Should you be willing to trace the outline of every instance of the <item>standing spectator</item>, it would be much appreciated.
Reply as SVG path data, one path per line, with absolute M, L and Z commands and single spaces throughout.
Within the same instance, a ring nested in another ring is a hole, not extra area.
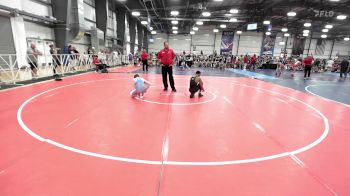
M 244 56 L 244 68 L 246 68 L 248 66 L 249 58 L 247 54 Z
M 161 50 L 158 54 L 158 58 L 162 64 L 162 74 L 164 89 L 164 91 L 167 91 L 168 89 L 167 75 L 169 75 L 169 81 L 173 92 L 176 92 L 176 90 L 173 75 L 172 64 L 173 66 L 173 61 L 176 56 L 173 50 L 169 48 L 169 45 L 167 41 L 165 41 L 164 44 L 164 49 Z
M 313 58 L 312 56 L 309 56 L 305 58 L 304 61 L 304 67 L 305 65 L 304 72 L 304 79 L 309 78 L 310 78 L 311 70 L 312 66 Z
M 143 71 L 147 71 L 148 73 L 148 54 L 146 50 L 147 49 L 144 49 L 141 55 L 141 58 L 143 66 Z
M 58 50 L 59 50 L 61 49 L 57 48 L 52 44 L 50 44 L 49 47 L 50 47 L 50 51 L 49 51 L 52 56 L 53 64 L 54 65 L 53 68 L 54 77 L 57 77 L 56 70 L 58 65 L 59 67 L 61 64 L 61 62 L 57 54 L 58 54 Z
M 251 67 L 254 72 L 256 64 L 257 59 L 256 54 L 254 54 L 251 59 Z
M 27 54 L 28 58 L 27 59 L 31 69 L 32 77 L 37 77 L 38 58 L 38 56 L 41 56 L 42 54 L 38 49 L 37 51 L 36 45 L 33 43 L 31 43 L 30 46 L 31 47 L 27 49 Z
M 340 65 L 340 77 L 341 79 L 343 74 L 344 74 L 344 78 L 348 77 L 347 76 L 347 73 L 349 69 L 349 61 L 345 59 L 344 58 Z

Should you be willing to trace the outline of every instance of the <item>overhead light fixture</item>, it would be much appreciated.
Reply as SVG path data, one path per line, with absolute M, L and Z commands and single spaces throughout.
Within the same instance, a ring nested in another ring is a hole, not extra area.
M 312 24 L 310 23 L 304 23 L 304 27 L 311 27 Z
M 279 42 L 279 45 L 285 45 L 285 42 Z
M 197 21 L 196 24 L 199 25 L 203 25 L 203 22 L 201 21 Z
M 155 31 L 151 31 L 151 35 L 152 33 L 153 35 L 158 33 Z
M 213 29 L 213 33 L 214 32 L 216 33 L 220 31 L 217 29 Z
M 239 34 L 242 34 L 242 31 L 238 31 L 235 33 Z
M 175 16 L 179 15 L 179 11 L 172 11 L 169 13 L 173 16 Z
M 262 24 L 266 25 L 270 25 L 271 22 L 267 20 L 266 20 L 262 22 L 264 23 Z
M 307 34 L 311 31 L 307 30 L 303 30 L 304 35 L 305 34 Z
M 178 23 L 178 21 L 176 20 L 174 20 L 170 22 L 174 25 L 177 25 Z
M 186 38 L 187 41 L 190 41 L 192 39 Z
M 327 35 L 326 34 L 322 34 L 321 37 L 322 38 L 327 38 Z
M 140 16 L 140 12 L 134 11 L 132 12 L 132 16 Z
M 198 31 L 200 29 L 198 27 L 194 27 L 192 28 L 194 31 Z
M 268 35 L 271 35 L 271 32 L 267 32 L 264 34 Z
M 211 13 L 210 12 L 204 12 L 201 14 L 205 17 L 207 17 L 211 16 Z
M 285 37 L 289 37 L 291 35 L 289 33 L 285 33 L 284 35 Z
M 231 13 L 227 13 L 226 12 L 225 16 L 229 17 L 233 15 Z
M 345 41 L 349 41 L 350 39 L 349 37 L 345 37 L 344 40 Z
M 330 29 L 334 28 L 333 27 L 333 25 L 326 25 L 325 28 Z
M 222 2 L 224 0 L 213 0 L 216 2 Z
M 236 14 L 240 11 L 237 9 L 231 9 L 229 12 L 233 14 Z
M 273 29 L 269 28 L 268 27 L 268 31 L 271 31 Z
M 288 16 L 292 17 L 296 16 L 296 12 L 288 12 L 287 15 Z
M 146 25 L 149 23 L 146 21 L 141 21 L 141 24 Z
M 236 18 L 232 18 L 228 21 L 231 22 L 237 22 L 237 19 Z
M 336 18 L 339 20 L 344 20 L 348 17 L 345 15 L 338 15 Z
M 335 2 L 339 2 L 341 0 L 330 0 L 328 1 Z
M 329 30 L 330 29 L 322 29 L 322 32 L 327 33 Z
M 178 27 L 174 26 L 173 25 L 172 30 L 178 30 Z
M 152 32 L 153 28 L 154 27 L 149 27 L 149 31 L 150 29 Z
M 190 31 L 190 34 L 193 35 L 196 33 L 194 31 Z
M 282 28 L 281 31 L 283 32 L 287 32 L 289 30 L 286 28 Z
M 221 24 L 220 27 L 221 28 L 225 28 L 228 27 L 224 24 Z
M 305 37 L 309 36 L 309 34 L 303 34 L 304 38 Z
M 178 31 L 173 31 L 173 34 L 178 34 Z

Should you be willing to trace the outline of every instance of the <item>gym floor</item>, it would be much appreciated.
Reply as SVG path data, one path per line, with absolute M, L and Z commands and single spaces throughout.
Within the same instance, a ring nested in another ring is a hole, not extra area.
M 61 82 L 49 81 L 0 91 L 1 106 L 0 153 L 0 195 L 143 195 L 162 195 L 166 196 L 193 195 L 230 195 L 350 195 L 350 156 L 348 150 L 350 146 L 350 87 L 349 79 L 338 81 L 338 74 L 328 73 L 313 73 L 310 80 L 303 80 L 301 71 L 291 77 L 287 71 L 282 77 L 275 80 L 273 71 L 261 71 L 253 72 L 234 70 L 201 69 L 206 92 L 202 98 L 189 99 L 188 86 L 190 77 L 197 69 L 175 70 L 175 81 L 178 93 L 164 92 L 158 68 L 151 68 L 148 74 L 141 75 L 153 84 L 143 100 L 131 98 L 133 72 L 143 73 L 133 67 L 112 69 L 108 74 L 90 73 L 66 77 Z

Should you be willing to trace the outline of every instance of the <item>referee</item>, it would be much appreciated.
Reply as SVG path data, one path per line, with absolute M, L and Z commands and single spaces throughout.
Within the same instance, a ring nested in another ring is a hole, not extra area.
M 173 76 L 173 72 L 172 67 L 174 62 L 173 61 L 176 56 L 173 50 L 169 48 L 169 45 L 167 41 L 165 41 L 164 44 L 164 49 L 161 50 L 158 54 L 158 58 L 162 64 L 162 76 L 164 88 L 164 91 L 167 91 L 168 89 L 167 75 L 169 75 L 169 79 L 170 85 L 172 89 L 172 92 L 176 92 L 176 90 Z

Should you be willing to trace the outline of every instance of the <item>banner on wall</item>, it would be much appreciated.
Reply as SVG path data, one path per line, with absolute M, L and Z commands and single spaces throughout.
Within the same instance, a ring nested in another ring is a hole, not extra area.
M 301 38 L 296 36 L 294 38 L 292 51 L 292 55 L 303 55 L 304 52 L 305 38 Z
M 233 43 L 234 33 L 233 31 L 223 31 L 222 33 L 222 37 L 220 49 L 220 55 L 227 55 L 232 54 Z
M 277 36 L 265 36 L 263 42 L 261 51 L 261 55 L 270 55 L 272 56 L 274 52 L 274 48 L 276 37 Z

